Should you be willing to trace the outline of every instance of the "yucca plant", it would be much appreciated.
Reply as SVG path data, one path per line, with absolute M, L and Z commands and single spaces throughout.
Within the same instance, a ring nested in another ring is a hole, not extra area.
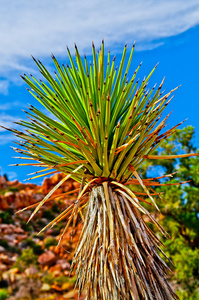
M 162 133 L 169 115 L 160 120 L 164 110 L 170 101 L 169 97 L 175 89 L 163 96 L 161 92 L 163 81 L 157 89 L 147 87 L 150 78 L 156 67 L 151 72 L 140 84 L 135 78 L 141 63 L 130 79 L 127 78 L 134 50 L 133 45 L 128 61 L 125 66 L 127 46 L 125 45 L 119 68 L 115 68 L 115 56 L 111 61 L 110 54 L 104 56 L 104 41 L 98 53 L 92 44 L 93 62 L 89 64 L 86 57 L 81 58 L 75 45 L 76 61 L 72 57 L 70 52 L 67 48 L 70 65 L 60 65 L 53 54 L 52 59 L 55 65 L 56 71 L 53 77 L 40 61 L 33 58 L 45 80 L 37 80 L 32 74 L 21 76 L 29 86 L 28 90 L 56 119 L 30 105 L 28 115 L 29 121 L 20 121 L 19 124 L 26 128 L 23 132 L 13 129 L 9 129 L 21 140 L 16 143 L 24 148 L 13 148 L 17 152 L 21 153 L 31 162 L 17 165 L 32 165 L 42 167 L 42 175 L 36 174 L 35 178 L 59 172 L 66 174 L 63 178 L 41 202 L 31 206 L 36 207 L 30 218 L 34 216 L 44 203 L 52 199 L 53 192 L 70 177 L 81 183 L 78 198 L 42 230 L 54 225 L 61 220 L 66 219 L 66 225 L 61 235 L 60 242 L 69 226 L 75 227 L 77 221 L 82 220 L 83 227 L 73 262 L 77 275 L 77 283 L 80 295 L 84 289 L 88 299 L 178 299 L 168 280 L 167 273 L 169 269 L 159 253 L 166 257 L 160 247 L 162 243 L 147 224 L 146 219 L 157 227 L 164 236 L 169 236 L 154 217 L 145 207 L 145 202 L 159 210 L 152 196 L 159 196 L 152 187 L 161 186 L 159 179 L 170 176 L 171 174 L 157 178 L 142 179 L 138 173 L 138 169 L 145 160 L 165 159 L 191 156 L 195 154 L 164 156 L 152 155 L 158 146 L 175 131 L 178 125 Z M 142 192 L 137 188 L 141 186 Z

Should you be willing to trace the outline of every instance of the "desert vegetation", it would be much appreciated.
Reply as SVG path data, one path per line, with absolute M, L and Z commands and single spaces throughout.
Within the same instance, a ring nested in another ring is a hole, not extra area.
M 8 129 L 18 137 L 18 147 L 13 149 L 22 155 L 19 159 L 27 159 L 30 163 L 16 164 L 37 166 L 41 169 L 33 173 L 31 179 L 54 174 L 64 174 L 58 183 L 43 198 L 19 211 L 20 214 L 26 210 L 34 209 L 27 222 L 35 218 L 46 203 L 57 198 L 55 193 L 68 179 L 72 179 L 80 186 L 73 190 L 77 195 L 70 205 L 59 212 L 55 217 L 50 210 L 45 210 L 43 213 L 48 222 L 39 233 L 52 229 L 58 224 L 67 220 L 58 242 L 60 244 L 71 227 L 70 235 L 74 236 L 76 225 L 82 224 L 81 233 L 75 249 L 71 270 L 75 269 L 77 278 L 76 283 L 80 295 L 85 293 L 87 299 L 179 299 L 168 277 L 170 270 L 164 259 L 171 263 L 169 256 L 162 249 L 160 234 L 167 240 L 170 236 L 161 223 L 161 215 L 158 203 L 164 200 L 159 188 L 170 187 L 170 190 L 191 182 L 186 179 L 182 181 L 168 181 L 176 172 L 171 169 L 172 162 L 187 159 L 187 163 L 199 154 L 182 144 L 181 152 L 176 153 L 175 149 L 164 149 L 165 141 L 170 138 L 172 142 L 178 132 L 177 128 L 182 122 L 170 129 L 164 130 L 170 114 L 162 118 L 163 111 L 169 103 L 176 88 L 165 94 L 161 92 L 164 80 L 160 84 L 158 88 L 148 88 L 148 82 L 156 67 L 140 82 L 135 78 L 141 65 L 127 78 L 134 50 L 134 44 L 125 64 L 127 45 L 125 45 L 119 68 L 115 68 L 115 56 L 111 62 L 110 51 L 105 62 L 104 40 L 98 53 L 92 44 L 93 62 L 89 65 L 86 56 L 82 59 L 75 45 L 75 61 L 68 50 L 70 65 L 59 64 L 54 55 L 51 56 L 56 69 L 54 78 L 40 60 L 33 58 L 45 80 L 37 79 L 32 75 L 21 76 L 29 87 L 28 91 L 52 114 L 56 117 L 56 120 L 31 105 L 27 113 L 29 121 L 21 121 L 16 123 L 22 126 L 22 130 Z M 148 176 L 147 169 L 155 163 L 160 165 L 170 172 L 160 176 Z M 33 255 L 34 251 L 23 253 L 28 261 Z M 60 196 L 64 198 L 69 193 L 63 192 Z M 29 240 L 25 242 L 33 247 L 33 242 Z M 46 247 L 47 249 L 52 240 L 47 240 Z M 183 176 L 190 176 L 188 172 L 183 172 Z M 17 269 L 22 267 L 18 261 Z M 182 197 L 174 202 L 179 203 Z M 37 247 L 35 251 L 43 251 Z

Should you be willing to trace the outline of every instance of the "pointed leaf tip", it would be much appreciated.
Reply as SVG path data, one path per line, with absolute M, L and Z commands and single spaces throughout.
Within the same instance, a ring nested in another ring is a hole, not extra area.
M 31 55 L 32 59 L 36 62 L 36 59 L 32 56 L 34 55 Z

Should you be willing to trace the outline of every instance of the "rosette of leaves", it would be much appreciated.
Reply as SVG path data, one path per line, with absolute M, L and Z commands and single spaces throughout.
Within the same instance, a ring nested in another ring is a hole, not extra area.
M 54 119 L 30 104 L 28 115 L 29 121 L 18 122 L 26 131 L 10 130 L 21 140 L 17 142 L 22 148 L 14 148 L 15 151 L 23 154 L 23 158 L 30 160 L 29 165 L 34 165 L 42 168 L 42 175 L 35 174 L 34 178 L 60 172 L 66 175 L 41 202 L 31 206 L 36 207 L 30 218 L 34 216 L 44 203 L 52 199 L 54 191 L 65 182 L 69 177 L 81 183 L 77 199 L 45 227 L 52 226 L 65 219 L 66 225 L 62 233 L 61 239 L 69 226 L 74 226 L 80 217 L 83 222 L 83 227 L 72 265 L 77 269 L 77 283 L 80 293 L 85 290 L 88 299 L 178 299 L 168 280 L 167 274 L 169 269 L 159 253 L 165 255 L 160 248 L 161 242 L 146 223 L 146 219 L 157 227 L 163 235 L 168 236 L 166 232 L 142 203 L 146 202 L 158 209 L 153 196 L 161 196 L 154 191 L 153 186 L 161 186 L 160 178 L 142 179 L 137 171 L 145 160 L 164 159 L 197 155 L 193 154 L 162 156 L 152 154 L 162 142 L 174 133 L 178 125 L 162 133 L 169 115 L 161 120 L 164 109 L 170 101 L 170 96 L 175 89 L 164 95 L 161 92 L 163 81 L 157 89 L 147 87 L 150 78 L 156 67 L 151 72 L 140 84 L 136 77 L 140 64 L 130 78 L 127 78 L 134 50 L 133 46 L 126 64 L 125 59 L 127 49 L 125 45 L 119 68 L 115 68 L 115 56 L 112 60 L 109 53 L 104 55 L 104 41 L 98 53 L 92 44 L 93 58 L 92 63 L 88 63 L 86 56 L 81 58 L 75 45 L 75 61 L 67 48 L 70 65 L 59 64 L 53 54 L 52 57 L 56 70 L 53 76 L 40 61 L 33 58 L 45 80 L 38 80 L 32 75 L 28 76 L 24 74 L 23 79 L 30 86 L 29 92 L 57 119 Z M 138 191 L 137 187 L 141 187 L 142 191 Z

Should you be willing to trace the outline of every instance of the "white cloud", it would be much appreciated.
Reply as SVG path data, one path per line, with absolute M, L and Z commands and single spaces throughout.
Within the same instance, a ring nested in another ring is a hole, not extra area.
M 9 101 L 11 102 L 1 103 L 0 104 L 0 111 L 5 111 L 18 107 L 22 107 L 23 104 L 18 101 L 13 101 L 15 102 Z M 0 117 L 1 119 L 1 114 Z
M 10 115 L 3 113 L 1 113 L 0 116 L 0 124 L 5 127 L 9 127 L 7 128 L 13 127 L 13 122 L 18 120 L 19 119 L 15 116 Z M 4 129 L 0 127 L 0 131 L 5 131 Z
M 10 115 L 9 114 L 1 113 L 0 114 L 0 125 L 5 127 L 8 128 L 12 128 L 19 129 L 20 127 L 19 125 L 15 124 L 12 123 L 18 121 L 19 121 L 19 117 Z M 0 128 L 0 145 L 4 145 L 11 142 L 12 141 L 16 140 L 16 137 L 10 132 L 5 129 L 1 127 Z
M 78 0 L 70 1 L 58 0 L 37 0 L 33 1 L 15 0 L 0 3 L 1 16 L 0 21 L 0 38 L 1 42 L 0 51 L 0 75 L 7 77 L 11 80 L 17 80 L 19 73 L 26 72 L 33 72 L 30 68 L 31 63 L 30 54 L 40 58 L 49 57 L 51 52 L 57 55 L 66 55 L 65 45 L 67 44 L 72 49 L 75 41 L 81 52 L 90 50 L 92 39 L 98 47 L 103 36 L 105 40 L 105 45 L 109 48 L 116 50 L 127 41 L 131 44 L 135 41 L 137 42 L 137 49 L 149 49 L 161 44 L 163 38 L 179 34 L 196 25 L 199 24 L 199 4 L 198 0 L 163 0 L 165 1 L 145 0 L 136 1 L 130 0 L 92 0 L 94 1 L 86 0 L 82 1 Z M 6 86 L 1 87 L 0 82 L 0 92 L 7 93 Z
M 40 0 L 31 1 L 17 0 L 19 1 L 11 0 L 1 5 L 0 36 L 1 43 L 0 54 L 5 57 L 19 57 L 23 56 L 28 58 L 30 53 L 41 56 L 49 55 L 50 51 L 63 54 L 65 45 L 73 46 L 74 42 L 78 43 L 80 48 L 84 49 L 90 46 L 92 40 L 100 41 L 103 36 L 108 46 L 112 44 L 120 42 L 124 43 L 126 39 L 130 41 L 146 42 L 161 38 L 178 34 L 199 23 L 199 2 L 196 0 L 169 0 L 165 1 L 145 0 L 136 1 L 128 0 L 96 0 L 92 1 L 88 0 L 83 1 L 77 0 L 72 1 Z M 5 63 L 20 70 L 20 67 L 15 60 L 10 60 Z
M 2 146 L 12 142 L 16 140 L 16 137 L 11 134 L 0 134 L 0 146 Z M 13 145 L 14 147 L 14 144 Z

